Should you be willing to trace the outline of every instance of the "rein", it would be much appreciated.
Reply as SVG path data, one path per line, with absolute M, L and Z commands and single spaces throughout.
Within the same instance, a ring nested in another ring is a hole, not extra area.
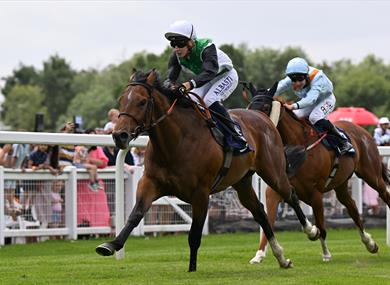
M 147 104 L 147 110 L 145 113 L 144 122 L 139 122 L 133 115 L 126 112 L 119 112 L 118 119 L 120 116 L 124 116 L 128 117 L 136 122 L 137 126 L 134 130 L 134 132 L 130 134 L 134 138 L 138 137 L 141 133 L 145 132 L 149 132 L 151 130 L 165 119 L 172 113 L 177 101 L 177 97 L 168 109 L 166 113 L 161 116 L 153 123 L 153 114 L 155 103 L 154 98 L 152 94 L 154 87 L 146 83 L 138 82 L 131 82 L 128 86 L 140 86 L 144 87 L 147 91 L 149 96 Z M 149 126 L 145 125 L 146 121 L 149 121 Z M 148 119 L 147 117 L 147 113 L 149 113 Z
M 211 114 L 209 109 L 206 105 L 203 99 L 197 94 L 193 92 L 190 91 L 185 94 L 185 95 L 187 99 L 189 99 L 195 110 L 203 119 L 207 120 L 211 119 Z M 194 101 L 193 101 L 189 95 L 191 95 L 197 98 L 199 102 L 199 104 L 198 104 Z M 204 110 L 205 114 L 202 113 L 198 107 L 200 105 Z

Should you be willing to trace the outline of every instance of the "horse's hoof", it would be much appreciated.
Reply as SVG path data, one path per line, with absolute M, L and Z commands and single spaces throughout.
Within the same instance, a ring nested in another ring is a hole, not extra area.
M 311 241 L 315 241 L 319 239 L 320 235 L 320 230 L 314 225 L 312 226 L 315 228 L 316 232 L 314 235 L 309 235 L 308 237 Z
M 282 264 L 280 264 L 280 267 L 285 269 L 292 268 L 293 268 L 293 264 L 291 260 L 289 259 L 288 259 Z
M 109 243 L 104 243 L 96 247 L 96 252 L 99 254 L 103 256 L 110 256 L 114 254 L 115 252 L 115 250 L 113 246 Z
M 370 253 L 374 254 L 378 252 L 379 248 L 377 244 L 375 243 L 374 242 L 374 247 L 372 249 L 368 249 Z
M 264 260 L 265 256 L 265 252 L 261 250 L 259 250 L 255 253 L 257 254 L 248 262 L 251 264 L 258 264 L 262 262 Z
M 330 262 L 331 260 L 331 255 L 324 255 L 322 260 L 324 261 L 322 262 Z

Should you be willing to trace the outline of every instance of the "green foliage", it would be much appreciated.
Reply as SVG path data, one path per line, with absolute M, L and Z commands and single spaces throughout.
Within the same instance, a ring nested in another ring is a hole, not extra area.
M 18 84 L 19 85 L 35 85 L 39 84 L 39 75 L 33 66 L 26 66 L 22 64 L 20 64 L 18 68 L 14 70 L 12 75 L 5 78 L 4 77 L 5 82 L 4 86 L 1 90 L 1 93 L 6 97 L 11 91 L 14 86 Z
M 7 99 L 4 103 L 3 106 L 7 111 L 4 118 L 4 122 L 15 130 L 23 129 L 29 131 L 34 131 L 35 117 L 35 113 L 39 112 L 47 115 L 47 109 L 43 105 L 44 99 L 44 95 L 39 87 L 31 85 L 17 85 L 12 88 L 7 97 Z
M 336 84 L 335 91 L 338 106 L 349 106 L 364 107 L 378 114 L 378 116 L 387 114 L 390 109 L 388 98 L 390 98 L 390 82 L 386 77 L 386 66 L 383 65 L 382 61 L 376 59 L 371 56 L 368 56 L 358 65 L 354 67 L 350 66 L 339 73 L 339 76 Z
M 74 115 L 83 115 L 86 127 L 99 127 L 107 120 L 106 116 L 108 109 L 117 107 L 117 99 L 123 91 L 134 68 L 145 71 L 155 68 L 158 72 L 162 81 L 166 78 L 168 61 L 173 49 L 168 46 L 160 55 L 143 51 L 137 53 L 127 60 L 117 65 L 110 65 L 101 71 L 93 70 L 74 71 L 68 62 L 58 55 L 51 56 L 43 64 L 43 70 L 37 70 L 33 67 L 20 64 L 13 74 L 5 78 L 5 84 L 2 91 L 5 96 L 2 115 L 6 123 L 15 128 L 21 125 L 9 119 L 14 116 L 23 117 L 19 110 L 14 108 L 10 96 L 14 88 L 19 88 L 23 86 L 38 86 L 44 99 L 39 102 L 45 106 L 48 117 L 46 121 L 49 130 L 55 130 Z M 306 53 L 300 47 L 288 47 L 284 49 L 260 48 L 250 50 L 246 44 L 237 45 L 225 44 L 218 47 L 230 56 L 239 75 L 239 81 L 253 82 L 257 87 L 268 88 L 276 81 L 284 77 L 284 72 L 287 62 L 292 58 L 298 56 L 308 59 L 310 64 L 323 70 L 333 82 L 338 106 L 363 106 L 374 112 L 379 116 L 390 115 L 390 65 L 386 65 L 383 60 L 372 55 L 368 55 L 364 60 L 357 64 L 352 63 L 349 59 L 344 59 L 331 63 L 327 62 L 315 63 L 311 62 Z M 241 95 L 242 87 L 240 85 L 224 104 L 229 108 L 246 107 L 247 103 L 243 99 Z M 191 78 L 182 73 L 178 81 L 183 82 Z M 289 92 L 287 96 L 292 96 L 293 92 Z M 13 114 L 7 113 L 11 110 Z
M 88 128 L 103 127 L 107 120 L 107 111 L 112 108 L 116 107 L 113 100 L 109 90 L 102 85 L 97 85 L 92 88 L 90 88 L 87 92 L 78 94 L 73 98 L 68 107 L 67 118 L 68 119 L 62 122 L 68 121 L 75 115 L 82 115 L 84 122 L 84 128 Z
M 42 88 L 45 94 L 45 99 L 44 103 L 48 110 L 48 116 L 49 114 L 48 123 L 50 129 L 54 129 L 56 120 L 60 115 L 65 113 L 70 101 L 75 96 L 72 86 L 73 80 L 75 73 L 65 59 L 61 58 L 57 55 L 53 55 L 43 65 L 44 67 L 42 73 Z

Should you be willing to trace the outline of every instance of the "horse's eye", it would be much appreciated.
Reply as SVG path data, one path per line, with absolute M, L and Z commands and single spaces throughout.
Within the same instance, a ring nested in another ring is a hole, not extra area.
M 138 107 L 143 107 L 147 104 L 147 100 L 145 99 L 141 100 L 138 104 L 137 103 Z

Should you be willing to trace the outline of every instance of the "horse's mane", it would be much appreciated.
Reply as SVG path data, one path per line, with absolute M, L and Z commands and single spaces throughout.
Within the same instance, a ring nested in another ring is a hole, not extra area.
M 286 108 L 284 108 L 285 112 L 286 112 L 296 121 L 302 125 L 304 125 L 306 127 L 310 127 L 310 124 L 305 120 L 307 119 L 302 119 L 297 117 L 295 113 L 293 111 Z M 283 105 L 285 102 L 286 104 L 286 100 L 280 96 L 277 96 L 273 97 L 274 100 L 280 102 L 283 107 Z
M 153 87 L 168 98 L 171 102 L 177 97 L 172 90 L 166 87 L 161 81 L 158 72 L 154 71 L 155 72 L 157 76 L 156 79 L 153 84 Z M 147 72 L 146 73 L 142 71 L 136 71 L 131 78 L 128 83 L 128 86 L 133 82 L 145 83 L 146 85 L 148 76 L 153 72 L 153 70 L 151 70 Z

